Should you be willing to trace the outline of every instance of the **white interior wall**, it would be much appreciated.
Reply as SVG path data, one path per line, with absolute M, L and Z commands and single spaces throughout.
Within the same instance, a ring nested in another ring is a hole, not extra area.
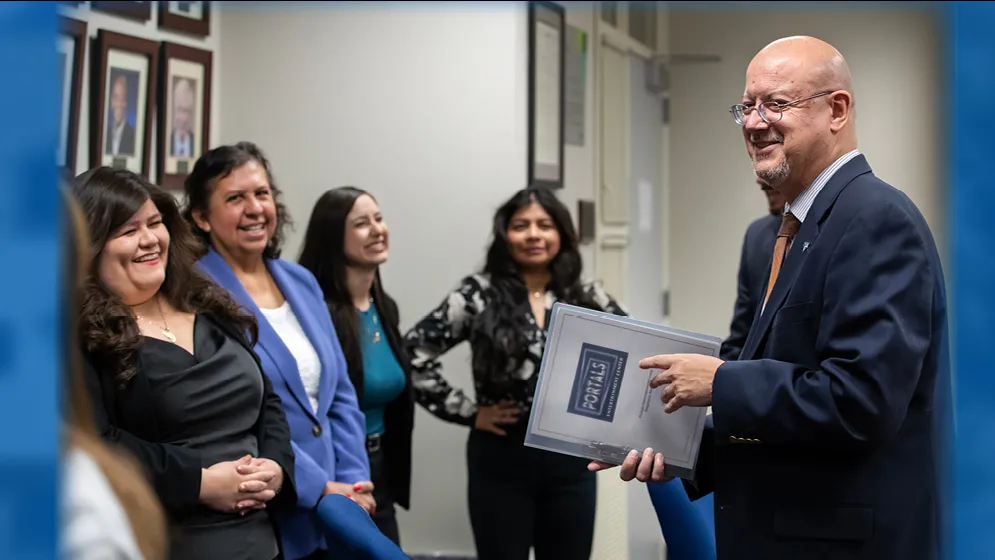
M 844 55 L 852 71 L 856 102 L 859 147 L 878 176 L 909 194 L 925 215 L 940 246 L 945 244 L 942 162 L 942 115 L 933 110 L 943 94 L 937 22 L 929 12 L 912 10 L 905 4 L 892 9 L 828 8 L 740 10 L 711 7 L 697 9 L 682 3 L 670 12 L 671 50 L 677 54 L 719 54 L 721 63 L 675 66 L 673 76 L 670 165 L 670 277 L 673 326 L 726 337 L 736 295 L 736 277 L 742 237 L 749 222 L 764 214 L 767 204 L 755 181 L 739 128 L 732 120 L 727 108 L 741 99 L 748 62 L 764 45 L 784 35 L 814 35 L 831 43 Z
M 212 13 L 209 36 L 203 39 L 180 33 L 158 29 L 158 6 L 153 3 L 151 20 L 140 22 L 91 9 L 90 2 L 84 2 L 77 6 L 59 5 L 58 10 L 61 15 L 87 23 L 89 39 L 96 38 L 99 28 L 157 42 L 166 41 L 213 52 L 212 65 L 213 69 L 210 128 L 210 145 L 215 145 L 219 136 L 221 90 L 220 85 L 221 55 L 219 51 L 221 26 L 216 5 Z M 92 100 L 90 93 L 91 63 L 93 59 L 92 43 L 87 42 L 81 89 L 81 99 L 75 173 L 81 173 L 90 168 L 90 117 Z M 155 122 L 157 114 L 153 111 L 152 139 L 150 143 L 150 178 L 156 177 L 157 126 Z

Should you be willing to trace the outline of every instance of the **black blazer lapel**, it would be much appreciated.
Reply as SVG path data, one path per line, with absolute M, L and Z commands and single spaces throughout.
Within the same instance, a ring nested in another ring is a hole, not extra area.
M 822 225 L 839 195 L 852 180 L 858 176 L 872 171 L 863 155 L 857 155 L 834 174 L 816 198 L 790 248 L 783 262 L 765 308 L 761 299 L 755 320 L 741 354 L 740 359 L 747 360 L 754 359 L 761 342 L 769 330 L 773 317 L 783 304 L 808 253 L 809 248 L 815 243 Z

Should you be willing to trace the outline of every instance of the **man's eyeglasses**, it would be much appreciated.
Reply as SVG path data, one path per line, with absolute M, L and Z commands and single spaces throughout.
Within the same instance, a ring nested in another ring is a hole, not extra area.
M 734 105 L 730 108 L 730 112 L 738 125 L 744 125 L 747 116 L 755 109 L 758 110 L 759 114 L 763 121 L 769 124 L 773 124 L 781 120 L 784 108 L 809 100 L 834 93 L 835 89 L 830 91 L 824 91 L 810 96 L 783 103 L 773 102 L 763 102 L 755 106 L 751 105 L 738 104 Z

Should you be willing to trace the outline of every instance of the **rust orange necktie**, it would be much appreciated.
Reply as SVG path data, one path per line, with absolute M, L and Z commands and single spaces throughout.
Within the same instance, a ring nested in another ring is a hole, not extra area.
M 779 271 L 790 243 L 799 230 L 801 223 L 794 215 L 789 212 L 785 212 L 782 217 L 782 221 L 774 247 L 772 264 L 766 293 L 764 303 L 765 307 L 769 298 L 778 276 Z

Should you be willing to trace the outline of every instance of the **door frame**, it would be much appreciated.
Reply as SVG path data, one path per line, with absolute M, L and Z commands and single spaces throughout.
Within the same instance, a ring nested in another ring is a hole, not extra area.
M 622 261 L 627 262 L 630 225 L 606 224 L 603 219 L 602 190 L 602 169 L 601 98 L 603 70 L 602 49 L 606 43 L 624 55 L 623 69 L 625 93 L 623 97 L 625 105 L 624 111 L 625 143 L 622 166 L 625 170 L 625 186 L 630 187 L 631 148 L 629 142 L 631 115 L 630 69 L 629 56 L 634 55 L 648 61 L 659 52 L 634 39 L 626 31 L 628 24 L 628 2 L 618 2 L 618 28 L 602 20 L 599 1 L 592 5 L 593 28 L 596 41 L 592 41 L 596 53 L 592 53 L 596 100 L 596 109 L 593 126 L 593 135 L 597 140 L 592 159 L 592 173 L 595 192 L 595 218 L 597 223 L 593 254 L 594 258 L 593 274 L 597 278 L 603 277 L 601 265 L 604 261 L 602 256 L 604 249 L 618 248 L 619 243 L 623 243 L 625 253 Z M 660 187 L 661 197 L 667 192 L 667 177 L 664 168 L 663 183 Z M 658 12 L 664 10 L 665 6 L 657 5 Z M 626 269 L 624 281 L 628 281 L 628 273 Z M 665 126 L 664 136 L 665 146 L 667 138 Z M 661 39 L 658 31 L 658 45 Z
M 619 2 L 619 29 L 601 20 L 600 2 L 594 2 L 591 8 L 593 20 L 591 48 L 595 107 L 592 130 L 596 143 L 592 151 L 592 171 L 595 205 L 596 233 L 594 242 L 592 275 L 601 279 L 605 260 L 602 256 L 605 249 L 617 249 L 621 244 L 623 252 L 624 280 L 628 286 L 628 259 L 631 221 L 626 225 L 607 224 L 603 223 L 602 190 L 602 78 L 604 74 L 601 48 L 607 44 L 621 52 L 625 92 L 623 96 L 624 110 L 625 144 L 623 158 L 626 191 L 625 196 L 629 196 L 631 157 L 631 91 L 630 58 L 632 54 L 648 61 L 667 44 L 663 38 L 667 34 L 658 24 L 657 49 L 652 49 L 630 37 L 625 31 L 628 25 L 627 3 Z M 592 551 L 592 560 L 626 560 L 630 558 L 630 499 L 649 502 L 644 486 L 622 482 L 614 469 L 598 475 L 598 511 L 596 519 L 594 547 Z M 657 188 L 663 208 L 665 218 L 669 181 L 665 154 L 661 154 L 662 182 Z M 661 230 L 664 236 L 663 273 L 661 291 L 670 283 L 666 274 L 669 250 L 668 221 L 664 219 Z M 663 139 L 665 152 L 669 141 L 667 125 L 663 124 Z M 657 3 L 658 14 L 665 11 L 665 5 Z M 665 559 L 666 547 L 663 543 L 660 560 Z M 665 18 L 661 16 L 659 22 L 665 22 Z M 608 522 L 608 527 L 598 529 Z

